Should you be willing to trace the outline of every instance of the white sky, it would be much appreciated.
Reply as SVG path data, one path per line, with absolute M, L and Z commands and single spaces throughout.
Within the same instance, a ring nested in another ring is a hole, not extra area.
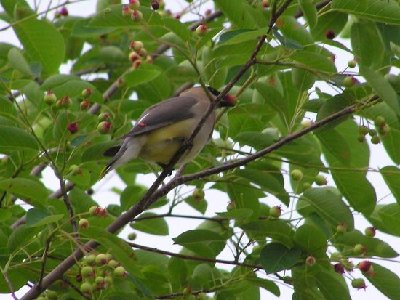
M 174 252 L 180 252 L 180 247 L 172 243 L 171 237 L 175 237 L 189 229 L 193 229 L 202 221 L 185 219 L 167 218 L 170 232 L 170 237 L 160 237 L 137 232 L 138 237 L 136 242 L 140 244 L 158 248 Z M 94 188 L 95 192 L 94 197 L 102 207 L 112 203 L 119 204 L 119 199 L 117 195 L 110 191 L 112 187 L 124 188 L 124 184 L 112 172 L 104 179 L 96 184 Z M 206 200 L 214 199 L 208 202 L 207 216 L 213 216 L 217 212 L 225 211 L 228 202 L 228 198 L 225 194 L 215 191 L 206 191 Z M 385 151 L 381 145 L 372 145 L 371 150 L 371 168 L 379 168 L 388 165 L 394 165 L 387 156 Z M 94 13 L 96 1 L 83 1 L 68 5 L 70 15 L 77 15 L 86 16 Z M 366 300 L 372 300 L 387 299 L 383 295 L 367 282 L 368 287 L 366 291 L 362 290 L 357 290 L 350 288 L 353 299 L 361 296 Z M 389 194 L 388 188 L 378 173 L 369 173 L 368 176 L 375 188 L 379 199 Z M 331 48 L 336 54 L 336 64 L 339 71 L 344 70 L 347 66 L 347 61 L 353 59 L 346 52 Z M 399 239 L 382 233 L 378 232 L 376 237 L 384 240 L 390 244 L 397 252 L 400 252 L 400 246 Z M 45 184 L 50 188 L 54 190 L 58 188 L 58 182 L 50 171 L 46 170 L 44 174 Z M 0 32 L 0 42 L 5 42 L 19 44 L 12 30 L 8 30 L 4 32 Z M 177 12 L 185 7 L 185 2 L 181 0 L 178 1 L 166 0 L 166 7 L 173 12 Z M 197 215 L 198 213 L 188 205 L 182 204 L 175 209 L 173 213 L 180 214 L 189 214 Z M 400 274 L 400 268 L 399 263 L 387 262 L 380 260 L 373 260 L 399 274 Z M 355 219 L 357 229 L 361 230 L 370 225 L 362 216 L 356 214 Z M 291 299 L 292 291 L 285 285 L 280 285 L 281 291 L 281 299 L 287 300 Z M 150 175 L 139 177 L 140 182 L 149 186 L 156 177 Z M 49 0 L 41 1 L 28 0 L 30 4 L 39 3 L 42 11 L 48 4 Z M 217 257 L 224 259 L 232 259 L 230 251 L 226 249 Z M 278 298 L 263 290 L 261 299 L 278 299 Z M 267 200 L 268 205 L 281 205 L 279 201 L 268 198 Z M 202 13 L 211 5 L 206 1 L 202 1 L 206 3 L 199 8 Z M 121 237 L 126 237 L 131 230 L 129 226 L 121 233 Z M 11 295 L 4 294 L 0 294 L 0 299 L 12 299 Z M 24 294 L 27 288 L 26 287 L 17 292 L 17 296 L 20 297 Z M 393 202 L 393 197 L 389 196 L 381 202 Z M 354 270 L 353 277 L 360 277 L 359 270 Z M 166 208 L 155 210 L 155 212 L 166 213 Z M 0 28 L 6 25 L 4 22 L 0 21 Z M 218 267 L 225 268 L 230 268 L 225 265 L 218 265 Z M 327 89 L 327 85 L 322 85 L 322 89 Z M 68 66 L 64 66 L 64 70 L 68 70 Z M 329 177 L 328 179 L 329 183 L 333 183 Z M 63 3 L 60 1 L 52 1 L 58 3 Z M 282 212 L 288 214 L 288 210 Z M 289 183 L 286 177 L 285 182 Z

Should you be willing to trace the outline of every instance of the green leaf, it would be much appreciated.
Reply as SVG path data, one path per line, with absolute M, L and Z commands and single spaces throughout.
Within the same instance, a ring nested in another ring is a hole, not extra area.
M 313 0 L 299 0 L 300 7 L 304 14 L 304 16 L 308 24 L 311 28 L 314 27 L 317 22 L 317 11 Z
M 164 218 L 163 218 L 157 217 L 159 218 L 153 218 L 145 220 L 140 220 L 134 221 L 133 225 L 131 222 L 131 227 L 135 229 L 149 234 L 156 235 L 160 235 L 160 236 L 169 234 L 168 225 Z M 152 213 L 145 213 L 141 215 L 140 215 L 139 219 L 148 217 L 157 216 L 156 214 Z
M 376 228 L 380 230 L 393 235 L 400 236 L 400 205 L 396 203 L 384 205 L 378 205 L 368 219 Z
M 317 227 L 313 225 L 309 224 L 304 224 L 295 231 L 294 240 L 297 245 L 308 253 L 317 255 L 322 253 L 326 253 L 327 243 L 325 234 Z
M 305 50 L 298 50 L 293 53 L 290 57 L 295 61 L 300 63 L 305 66 L 318 72 L 322 72 L 330 74 L 336 73 L 336 68 L 334 63 L 331 58 L 323 54 Z
M 237 29 L 239 30 L 235 30 L 224 32 L 221 36 L 219 40 L 220 43 L 217 45 L 232 45 L 249 41 L 251 41 L 255 40 L 262 35 L 267 33 L 265 29 L 253 30 L 241 29 Z
M 58 72 L 59 67 L 64 59 L 65 49 L 64 40 L 61 34 L 57 31 L 53 25 L 44 20 L 37 20 L 33 18 L 29 18 L 15 23 L 14 28 L 17 36 L 24 47 L 26 54 L 32 62 L 39 62 L 43 69 L 43 74 L 48 75 Z
M 0 179 L 0 190 L 6 191 L 14 195 L 35 206 L 41 207 L 45 207 L 47 205 L 49 192 L 47 189 L 40 181 L 26 178 L 22 178 L 16 177 L 18 178 Z
M 378 264 L 374 263 L 372 264 L 374 275 L 366 276 L 369 282 L 375 286 L 379 291 L 390 299 L 397 299 L 400 294 L 400 279 L 397 274 L 386 268 Z
M 251 217 L 253 213 L 254 212 L 250 209 L 244 208 L 233 208 L 225 212 L 217 213 L 218 216 L 225 218 L 238 220 L 238 221 L 247 219 Z
M 342 197 L 336 188 L 330 187 L 323 187 L 321 188 L 314 188 L 306 190 L 301 197 L 299 201 L 303 201 L 312 207 L 316 212 L 320 216 L 329 223 L 332 227 L 336 227 L 338 224 L 345 223 L 348 227 L 351 231 L 354 227 L 354 223 L 353 216 L 350 210 L 343 200 Z
M 279 286 L 274 282 L 271 280 L 264 279 L 256 277 L 253 277 L 249 276 L 246 280 L 251 283 L 270 292 L 274 295 L 278 297 L 279 297 L 281 293 L 280 292 Z
M 329 31 L 333 31 L 337 36 L 341 32 L 348 20 L 348 15 L 340 12 L 328 10 L 328 11 L 318 16 L 317 23 L 314 27 L 311 28 L 311 33 L 315 40 L 327 41 L 326 34 Z
M 400 115 L 400 107 L 399 98 L 396 92 L 386 79 L 379 73 L 369 68 L 360 66 L 360 73 L 364 76 L 368 83 L 383 101 L 389 105 L 394 111 L 398 115 Z
M 161 73 L 160 69 L 156 66 L 147 64 L 142 64 L 139 69 L 133 70 L 124 76 L 125 80 L 127 86 L 132 87 L 145 83 L 154 79 L 160 75 Z
M 387 243 L 379 239 L 365 236 L 360 231 L 356 230 L 354 231 L 348 232 L 338 235 L 335 240 L 335 244 L 339 247 L 345 245 L 351 247 L 353 247 L 358 244 L 361 244 L 366 247 L 368 256 L 377 256 L 381 257 L 390 258 L 397 257 L 398 253 Z
M 243 229 L 250 235 L 252 239 L 264 241 L 266 237 L 272 238 L 274 241 L 278 241 L 290 249 L 294 245 L 293 240 L 294 232 L 292 228 L 285 221 L 279 220 L 260 220 L 238 225 Z
M 49 215 L 47 211 L 45 209 L 37 208 L 32 208 L 30 209 L 29 209 L 26 215 L 26 224 L 32 227 L 38 227 L 52 223 L 58 222 L 60 220 L 66 217 L 62 214 L 53 215 Z
M 12 232 L 8 239 L 8 245 L 7 243 L 8 249 L 12 252 L 18 250 L 28 243 L 31 243 L 32 239 L 41 229 L 38 227 L 32 227 L 26 224 L 21 224 L 23 225 L 19 226 L 14 230 Z
M 343 0 L 333 0 L 331 5 L 331 9 L 353 15 L 363 18 L 370 19 L 370 20 L 389 24 L 400 25 L 400 7 L 399 3 L 393 0 L 380 1 L 372 0 L 353 1 Z
M 400 203 L 400 171 L 397 167 L 393 166 L 387 166 L 379 170 L 382 176 L 389 188 L 396 200 L 399 205 Z
M 273 132 L 269 132 L 243 131 L 238 134 L 235 139 L 236 140 L 241 144 L 241 146 L 247 145 L 252 147 L 258 150 L 265 148 L 273 144 L 278 138 L 278 137 L 277 133 Z
M 39 148 L 37 143 L 34 137 L 23 130 L 19 128 L 15 127 L 0 125 L 0 152 L 3 151 L 19 150 L 28 149 L 38 150 Z
M 370 22 L 365 22 L 361 23 L 356 23 L 352 25 L 351 32 L 351 41 L 353 50 L 359 64 L 364 67 L 368 67 L 374 70 L 382 66 L 384 61 L 385 53 L 385 48 L 382 37 L 379 32 L 375 24 Z M 372 39 L 375 43 L 370 43 Z
M 258 27 L 251 13 L 254 9 L 247 2 L 243 0 L 236 0 L 233 6 L 231 0 L 216 0 L 215 5 L 222 11 L 225 16 L 227 16 L 232 23 L 240 28 L 249 29 L 253 29 Z
M 208 257 L 214 257 L 222 251 L 225 246 L 226 238 L 220 234 L 210 230 L 198 229 L 194 230 L 189 230 L 181 234 L 177 237 L 173 239 L 175 243 L 181 245 L 190 250 L 201 255 Z
M 281 244 L 275 243 L 270 243 L 265 246 L 262 250 L 260 256 L 260 262 L 267 274 L 278 272 L 283 270 L 287 270 L 294 266 L 294 265 L 300 261 L 301 257 L 301 250 L 297 248 L 290 249 Z
M 27 76 L 29 77 L 33 77 L 33 74 L 28 63 L 19 49 L 15 48 L 11 48 L 9 52 L 8 53 L 8 59 L 10 66 L 21 72 L 22 74 Z
M 317 286 L 324 296 L 326 300 L 352 300 L 349 292 L 348 287 L 343 277 L 337 273 L 332 270 L 328 270 L 318 265 L 318 272 L 314 275 L 316 282 Z
M 188 275 L 188 267 L 185 261 L 185 260 L 176 257 L 172 257 L 169 259 L 168 266 L 168 272 L 171 283 L 174 289 L 174 290 L 182 287 L 187 283 Z

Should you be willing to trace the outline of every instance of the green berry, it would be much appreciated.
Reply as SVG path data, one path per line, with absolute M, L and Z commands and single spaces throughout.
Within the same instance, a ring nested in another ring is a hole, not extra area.
M 382 126 L 386 124 L 385 118 L 382 116 L 377 116 L 375 120 L 375 125 L 378 126 Z
M 119 263 L 115 260 L 111 259 L 108 263 L 107 265 L 111 268 L 114 269 L 119 266 Z
M 57 98 L 55 94 L 53 92 L 49 91 L 48 90 L 44 96 L 44 102 L 48 105 L 50 106 L 56 103 L 57 102 Z
M 376 233 L 376 231 L 375 227 L 368 227 L 364 230 L 364 234 L 369 237 L 374 237 Z
M 327 181 L 326 177 L 322 176 L 324 175 L 318 174 L 315 179 L 316 184 L 319 186 L 327 185 Z
M 294 181 L 300 181 L 303 177 L 303 173 L 302 171 L 298 169 L 294 169 L 293 171 L 292 169 L 291 176 Z
M 360 143 L 365 142 L 365 136 L 363 134 L 359 134 L 361 135 L 358 135 L 357 139 Z
M 96 264 L 99 265 L 104 265 L 108 263 L 107 255 L 105 254 L 98 254 L 95 259 Z
M 380 143 L 381 140 L 380 140 L 379 136 L 375 136 L 371 137 L 371 143 L 375 145 Z
M 342 233 L 347 232 L 348 227 L 347 224 L 343 223 L 341 223 L 337 225 L 336 230 L 338 233 Z
M 128 240 L 135 240 L 137 238 L 137 234 L 134 232 L 130 232 L 128 235 Z
M 356 255 L 362 255 L 366 254 L 367 250 L 367 249 L 364 245 L 360 244 L 356 244 L 353 249 L 353 253 Z
M 88 282 L 84 282 L 83 284 L 82 282 L 80 289 L 82 293 L 91 293 L 92 291 L 92 285 Z
M 195 201 L 200 201 L 204 199 L 204 193 L 203 189 L 199 188 L 197 188 L 193 191 L 192 196 Z
M 106 134 L 110 132 L 112 127 L 112 123 L 109 121 L 103 121 L 99 123 L 97 127 L 98 132 L 102 134 Z
M 386 135 L 388 132 L 389 134 L 390 128 L 388 124 L 384 124 L 383 126 L 379 127 L 379 133 L 382 135 Z
M 348 67 L 351 68 L 355 68 L 357 66 L 357 62 L 355 60 L 352 60 L 348 61 Z
M 365 289 L 367 287 L 363 278 L 356 278 L 351 281 L 351 284 L 353 288 L 361 289 L 361 288 Z
M 348 87 L 352 87 L 355 83 L 354 78 L 351 76 L 346 76 L 343 80 L 342 84 L 344 85 L 342 86 Z
M 96 256 L 92 254 L 91 255 L 87 255 L 83 257 L 83 262 L 88 265 L 91 266 L 93 266 L 95 263 Z
M 358 131 L 359 129 L 359 134 L 362 135 L 366 136 L 364 135 L 368 134 L 369 130 L 370 129 L 366 126 L 359 126 Z
M 103 121 L 107 121 L 111 119 L 112 118 L 111 114 L 107 112 L 102 112 L 104 113 L 100 113 L 98 117 L 99 122 Z
M 310 182 L 304 182 L 303 185 L 303 190 L 307 190 L 308 189 L 312 187 L 310 186 L 312 186 Z
M 115 276 L 122 277 L 126 275 L 126 271 L 124 267 L 120 266 L 119 266 L 115 268 L 113 272 Z
M 90 88 L 86 88 L 82 91 L 81 95 L 86 98 L 87 97 L 89 97 L 92 93 L 92 89 Z
M 89 226 L 89 221 L 86 219 L 80 219 L 79 222 L 79 228 L 83 229 L 87 229 Z
M 279 218 L 281 215 L 281 207 L 279 206 L 274 206 L 272 207 L 271 207 L 269 211 L 269 215 L 274 218 Z
M 91 206 L 88 211 L 90 215 L 96 215 L 96 213 L 98 206 Z
M 92 267 L 88 266 L 85 266 L 81 268 L 81 274 L 82 278 L 86 278 L 93 277 L 94 275 L 94 269 Z

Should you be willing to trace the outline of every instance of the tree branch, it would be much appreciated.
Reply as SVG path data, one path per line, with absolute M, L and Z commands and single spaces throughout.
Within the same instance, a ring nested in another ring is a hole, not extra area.
M 262 269 L 262 266 L 257 264 L 251 264 L 234 261 L 219 259 L 203 257 L 191 255 L 187 255 L 176 253 L 171 252 L 151 247 L 140 245 L 132 242 L 128 242 L 128 243 L 131 247 L 140 249 L 145 251 L 157 253 L 173 257 L 182 258 L 182 259 L 198 261 L 206 262 L 211 263 L 218 263 L 223 264 L 240 266 L 253 269 Z

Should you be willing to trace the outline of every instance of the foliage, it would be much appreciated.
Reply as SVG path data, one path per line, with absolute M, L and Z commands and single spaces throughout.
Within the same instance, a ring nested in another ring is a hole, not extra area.
M 395 72 L 400 66 L 400 3 L 396 0 L 327 0 L 253 0 L 186 1 L 187 7 L 177 16 L 156 5 L 158 1 L 142 0 L 139 8 L 121 5 L 119 0 L 98 0 L 95 14 L 81 18 L 67 13 L 68 6 L 52 4 L 43 12 L 24 1 L 0 0 L 3 10 L 0 17 L 16 33 L 20 46 L 0 41 L 0 220 L 0 293 L 15 292 L 28 283 L 41 284 L 29 291 L 22 299 L 33 299 L 40 294 L 50 300 L 56 293 L 60 299 L 85 297 L 91 299 L 166 299 L 183 297 L 190 299 L 260 299 L 260 288 L 279 297 L 284 283 L 293 286 L 293 299 L 351 299 L 352 260 L 373 257 L 377 259 L 395 258 L 399 255 L 386 241 L 372 236 L 375 230 L 400 237 L 400 194 L 398 181 L 400 157 L 400 81 Z M 200 83 L 237 96 L 237 105 L 223 114 L 216 126 L 214 137 L 197 158 L 186 167 L 183 177 L 158 188 L 151 198 L 146 193 L 148 188 L 138 183 L 138 174 L 153 174 L 158 167 L 139 160 L 133 161 L 118 169 L 116 173 L 126 186 L 124 190 L 113 190 L 120 201 L 103 209 L 94 201 L 91 191 L 108 159 L 101 154 L 129 131 L 132 123 L 147 107 L 169 97 L 182 87 Z M 202 219 L 203 223 L 169 239 L 182 247 L 181 253 L 172 253 L 153 245 L 146 247 L 123 239 L 118 234 L 123 227 L 158 236 L 170 236 L 167 218 L 171 216 Z M 398 299 L 400 279 L 397 274 L 380 265 L 373 262 L 374 272 L 360 274 L 389 299 Z M 231 200 L 225 211 L 210 216 L 208 209 L 219 191 Z M 378 185 L 367 175 L 373 171 L 381 176 L 392 194 L 379 204 Z M 372 167 L 371 152 L 385 149 L 392 162 L 378 170 Z M 59 183 L 59 190 L 50 190 L 41 174 L 47 166 Z M 353 218 L 363 215 L 374 228 L 364 235 Z M 177 216 L 174 210 L 184 204 L 191 206 L 198 214 L 191 216 Z M 234 252 L 230 260 L 219 260 L 221 252 L 230 248 Z M 188 185 L 186 189 L 176 189 L 174 195 L 164 196 L 177 185 Z M 356 61 L 340 61 L 339 50 Z M 191 195 L 183 191 L 196 187 Z M 213 3 L 216 10 L 205 11 Z M 126 218 L 125 211 L 136 219 Z

